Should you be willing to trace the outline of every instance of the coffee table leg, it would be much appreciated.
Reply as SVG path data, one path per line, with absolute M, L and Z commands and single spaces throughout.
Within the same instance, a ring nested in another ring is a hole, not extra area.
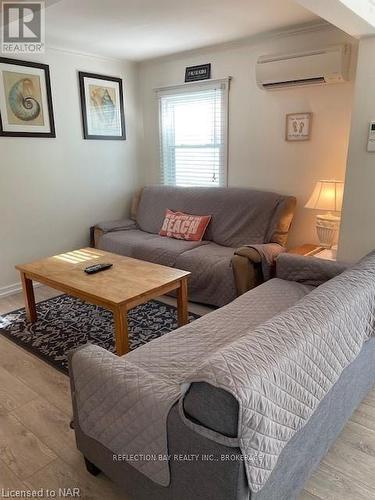
M 178 318 L 178 325 L 181 326 L 188 324 L 189 320 L 188 313 L 188 295 L 187 278 L 185 278 L 180 281 L 180 285 L 177 291 L 177 296 Z
M 117 355 L 121 356 L 129 352 L 128 333 L 128 328 L 127 311 L 124 309 L 118 308 L 113 312 L 114 316 L 115 337 L 116 351 Z
M 32 280 L 28 278 L 25 274 L 21 272 L 21 280 L 25 303 L 26 315 L 28 320 L 33 323 L 37 321 L 37 315 L 35 299 L 33 285 Z

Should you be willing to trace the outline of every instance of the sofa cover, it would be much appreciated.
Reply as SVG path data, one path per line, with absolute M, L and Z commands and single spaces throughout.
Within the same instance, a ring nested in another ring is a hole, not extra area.
M 239 295 L 262 281 L 262 273 L 267 279 L 275 257 L 284 250 L 296 202 L 295 198 L 272 193 L 240 188 L 186 188 L 166 186 L 152 186 L 142 189 L 134 219 L 100 223 L 95 228 L 95 246 L 100 249 L 172 267 L 177 267 L 192 273 L 189 285 L 189 295 L 191 300 L 217 306 L 223 306 Z M 159 231 L 162 225 L 167 208 L 192 214 L 213 216 L 202 241 L 198 242 L 185 241 L 159 236 Z M 247 245 L 247 251 L 240 250 Z
M 103 399 L 102 387 L 111 388 L 123 410 L 131 399 L 126 381 L 135 365 L 154 386 L 153 396 L 156 406 L 143 414 L 151 417 L 153 424 L 158 422 L 161 388 L 158 381 L 164 370 L 163 382 L 171 387 L 171 380 L 182 382 L 190 366 L 192 381 L 198 376 L 199 384 L 205 381 L 214 400 L 224 384 L 229 398 L 232 393 L 240 403 L 238 413 L 243 412 L 240 393 L 233 391 L 233 381 L 237 386 L 243 380 L 249 402 L 261 403 L 261 411 L 254 409 L 249 427 L 256 425 L 249 442 L 265 448 L 260 450 L 264 455 L 273 454 L 274 446 L 262 438 L 265 429 L 276 433 L 282 449 L 288 447 L 311 421 L 315 433 L 316 425 L 315 415 L 338 386 L 342 389 L 341 380 L 351 364 L 355 365 L 371 343 L 370 338 L 374 332 L 373 320 L 375 303 L 375 255 L 372 254 L 351 270 L 321 286 L 296 304 L 257 328 L 257 321 L 247 309 L 252 310 L 263 321 L 273 316 L 267 297 L 277 296 L 276 304 L 298 290 L 304 295 L 314 288 L 288 279 L 306 280 L 306 266 L 318 264 L 321 276 L 340 273 L 343 269 L 339 264 L 295 256 L 281 255 L 279 269 L 284 279 L 275 279 L 246 294 L 226 307 L 143 347 L 119 359 L 97 347 L 87 347 L 73 354 L 71 362 L 74 387 L 75 415 L 84 434 L 99 442 L 103 442 L 95 432 L 99 429 L 105 429 L 104 439 L 110 438 L 112 450 L 119 435 L 129 432 L 117 409 L 117 418 L 111 411 L 110 393 Z M 324 453 L 325 442 L 338 432 L 354 403 L 374 379 L 374 373 L 370 370 L 358 383 L 359 391 L 342 404 L 342 409 L 333 418 L 325 413 L 320 418 L 336 419 L 335 423 L 316 445 L 318 453 L 312 445 L 311 455 Z M 180 417 L 188 429 L 223 447 L 229 447 L 241 442 L 234 433 L 221 432 L 221 428 L 204 429 L 202 416 L 189 423 L 183 413 L 189 406 L 180 406 Z M 255 498 L 271 498 L 261 494 L 274 474 L 266 467 L 266 481 L 259 487 L 248 469 L 248 481 Z M 247 348 L 256 345 L 263 348 L 244 363 L 247 353 L 245 349 L 242 359 L 230 353 L 238 342 Z M 212 348 L 200 352 L 194 348 L 194 343 L 201 347 L 201 335 L 213 338 Z M 154 441 L 148 427 L 148 449 L 152 454 L 164 441 Z M 142 434 L 136 430 L 140 420 L 134 417 L 134 404 L 129 409 L 133 413 L 132 428 L 139 444 Z M 118 423 L 114 437 L 110 436 L 105 422 L 107 418 Z M 154 464 L 132 464 L 148 476 Z M 243 415 L 237 422 L 238 437 L 245 436 L 243 424 Z M 95 419 L 93 408 L 100 406 L 101 422 Z M 297 263 L 301 273 L 290 272 L 292 260 Z M 91 400 L 82 404 L 82 387 Z M 363 355 L 365 360 L 373 359 L 373 346 L 367 355 Z M 212 403 L 206 393 L 202 407 Z M 271 331 L 273 342 L 270 348 L 266 341 Z M 201 372 L 208 363 L 210 368 L 203 377 Z M 122 451 L 132 451 L 133 442 L 130 447 L 123 445 Z M 241 449 L 245 456 L 255 456 L 247 453 L 242 442 Z M 273 385 L 281 388 L 280 394 L 274 393 Z M 280 467 L 277 460 L 271 470 Z M 198 356 L 201 369 L 196 370 Z M 197 405 L 189 410 L 193 415 Z M 180 400 L 183 404 L 189 396 Z M 226 375 L 226 366 L 231 368 Z M 220 354 L 221 360 L 214 361 Z
M 140 416 L 162 425 L 169 411 L 169 400 L 160 401 L 159 397 L 165 389 L 177 401 L 181 393 L 179 384 L 183 383 L 186 372 L 194 371 L 204 359 L 229 343 L 242 336 L 248 331 L 292 305 L 311 291 L 313 287 L 289 281 L 273 279 L 236 299 L 227 306 L 212 312 L 186 326 L 148 343 L 120 358 L 97 346 L 89 345 L 72 353 L 70 375 L 75 384 L 74 395 L 78 413 L 76 417 L 83 431 L 103 444 L 108 441 L 118 442 L 119 435 L 121 444 L 110 447 L 113 453 L 141 454 L 144 441 L 147 440 L 147 453 L 158 455 L 166 446 L 165 435 L 160 435 L 154 440 L 149 430 L 144 428 L 144 421 Z M 155 481 L 167 485 L 169 481 L 168 465 L 160 461 L 140 461 L 133 463 L 135 468 Z M 132 380 L 135 384 L 140 380 L 147 394 L 150 389 L 154 398 L 149 408 L 143 407 L 142 392 L 130 390 L 131 394 L 136 396 L 137 402 L 129 398 L 129 389 Z M 121 401 L 121 415 L 113 416 L 113 396 L 116 401 Z M 167 371 L 165 378 L 159 379 L 160 372 L 164 367 Z M 131 415 L 131 424 L 123 425 L 127 415 Z M 173 386 L 171 391 L 167 388 L 172 380 Z M 165 358 L 161 360 L 159 353 L 165 354 Z M 131 446 L 124 446 L 124 442 L 131 442 Z M 173 343 L 167 347 L 168 340 Z M 155 472 L 155 466 L 161 467 Z

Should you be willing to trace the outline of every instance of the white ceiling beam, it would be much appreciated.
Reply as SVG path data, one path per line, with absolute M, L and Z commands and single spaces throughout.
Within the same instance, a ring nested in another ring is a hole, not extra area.
M 375 35 L 375 0 L 295 0 L 298 4 L 324 19 L 345 32 L 356 38 Z

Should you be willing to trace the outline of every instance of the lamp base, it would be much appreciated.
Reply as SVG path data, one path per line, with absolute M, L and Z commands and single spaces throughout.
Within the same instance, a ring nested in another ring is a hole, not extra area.
M 322 215 L 317 215 L 316 220 L 316 229 L 319 241 L 321 247 L 330 249 L 335 242 L 335 238 L 339 228 L 340 224 L 341 218 L 329 213 Z

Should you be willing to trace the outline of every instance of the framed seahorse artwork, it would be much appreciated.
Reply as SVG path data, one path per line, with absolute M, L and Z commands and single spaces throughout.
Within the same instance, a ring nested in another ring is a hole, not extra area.
M 304 113 L 292 113 L 286 115 L 286 120 L 285 141 L 304 141 L 309 140 L 311 136 L 312 114 L 311 112 L 306 112 Z
M 56 138 L 51 90 L 49 66 L 43 64 L 0 57 L 0 136 L 23 137 L 45 137 Z
M 84 139 L 102 140 L 126 140 L 124 107 L 123 92 L 123 87 L 121 78 L 111 77 L 89 73 L 79 72 L 79 78 L 83 131 L 83 135 Z

